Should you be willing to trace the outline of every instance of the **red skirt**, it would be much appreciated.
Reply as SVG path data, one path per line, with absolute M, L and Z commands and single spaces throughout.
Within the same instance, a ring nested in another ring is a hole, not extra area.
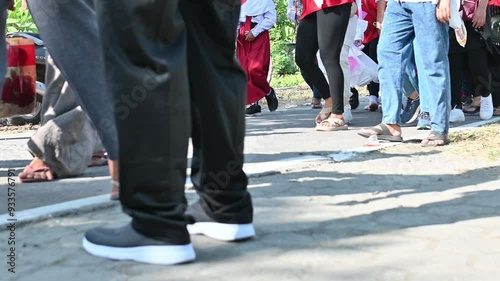
M 264 31 L 256 37 L 254 41 L 246 41 L 244 33 L 245 29 L 242 27 L 238 36 L 236 55 L 247 77 L 247 105 L 256 102 L 265 97 L 270 91 L 270 86 L 267 80 L 269 70 L 270 58 L 270 39 L 268 31 Z

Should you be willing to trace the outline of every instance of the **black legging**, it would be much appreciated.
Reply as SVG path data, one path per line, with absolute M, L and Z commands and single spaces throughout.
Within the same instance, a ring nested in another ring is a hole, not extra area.
M 488 54 L 486 48 L 478 48 L 478 49 L 469 50 L 467 53 L 449 54 L 451 89 L 452 92 L 451 97 L 451 106 L 460 109 L 462 108 L 461 93 L 462 82 L 461 73 L 466 59 L 467 59 L 472 80 L 471 82 L 474 96 L 480 96 L 487 97 L 491 92 L 491 75 L 488 66 Z
M 377 49 L 379 38 L 377 38 L 364 45 L 366 46 L 363 48 L 363 52 L 367 55 L 376 63 L 378 63 L 377 54 Z M 368 88 L 369 94 L 374 96 L 379 97 L 379 83 L 373 82 L 372 80 L 368 86 Z
M 340 63 L 340 55 L 348 25 L 351 8 L 351 3 L 344 5 L 326 8 L 308 16 L 300 22 L 297 33 L 296 46 L 296 62 L 299 67 L 319 90 L 323 99 L 332 98 L 332 114 L 343 114 L 343 96 L 344 78 Z M 315 61 L 318 48 L 320 51 L 321 59 L 326 69 L 330 86 Z

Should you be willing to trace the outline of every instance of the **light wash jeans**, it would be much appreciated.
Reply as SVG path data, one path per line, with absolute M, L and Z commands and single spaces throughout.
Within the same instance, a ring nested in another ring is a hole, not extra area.
M 380 39 L 378 49 L 380 87 L 383 100 L 383 123 L 392 124 L 401 124 L 400 111 L 402 103 L 403 83 L 405 74 L 413 52 L 415 56 L 415 61 L 418 71 L 418 86 L 420 96 L 431 116 L 431 131 L 441 134 L 447 134 L 449 129 L 449 117 L 451 98 L 449 64 L 447 56 L 449 47 L 448 24 L 442 24 L 436 20 L 436 5 L 429 2 L 409 3 L 390 0 L 384 18 L 384 26 Z

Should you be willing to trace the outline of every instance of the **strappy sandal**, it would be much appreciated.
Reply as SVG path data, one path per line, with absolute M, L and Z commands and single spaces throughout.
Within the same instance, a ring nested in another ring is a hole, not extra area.
M 330 116 L 332 112 L 332 109 L 330 108 L 323 108 L 320 112 L 315 119 L 316 125 L 318 125 L 322 122 L 328 119 Z
M 382 141 L 397 142 L 402 142 L 403 140 L 402 136 L 393 136 L 390 131 L 388 126 L 383 123 L 381 123 L 371 128 L 366 128 L 362 130 L 370 130 L 376 133 L 374 134 L 370 133 L 361 131 L 357 134 L 363 137 L 368 138 L 374 135 L 377 136 L 377 139 Z
M 30 165 L 27 165 L 23 171 L 19 176 L 19 180 L 23 183 L 42 182 L 52 181 L 53 180 L 57 178 L 57 176 L 53 170 L 49 167 L 34 168 Z M 38 177 L 34 177 L 38 174 L 42 174 L 45 176 L 42 178 Z M 23 173 L 26 177 L 20 177 Z M 32 176 L 32 179 L 27 177 Z M 49 172 L 49 174 L 46 173 Z
M 321 122 L 316 126 L 316 130 L 319 131 L 331 131 L 348 130 L 348 127 L 344 120 L 337 118 L 333 118 L 329 117 Z
M 493 116 L 500 116 L 500 108 L 494 108 Z
M 437 132 L 431 131 L 431 132 L 426 138 L 422 140 L 421 144 L 423 147 L 427 147 L 429 146 L 433 147 L 440 146 L 448 145 L 450 142 L 450 141 L 447 134 L 444 135 Z M 435 142 L 437 141 L 442 141 L 442 143 L 432 143 L 430 142 Z

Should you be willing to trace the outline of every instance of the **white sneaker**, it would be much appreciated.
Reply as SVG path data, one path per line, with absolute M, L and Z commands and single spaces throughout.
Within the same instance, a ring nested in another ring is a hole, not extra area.
M 346 105 L 344 108 L 344 114 L 343 112 L 344 121 L 347 125 L 348 124 L 353 120 L 352 110 L 351 112 L 351 107 L 350 105 Z
M 492 118 L 494 109 L 493 110 L 493 106 L 492 95 L 491 94 L 487 97 L 481 97 L 480 110 L 480 118 L 484 120 L 487 120 Z
M 455 108 L 450 111 L 450 115 L 449 120 L 450 123 L 460 122 L 464 122 L 465 120 L 465 116 L 462 110 L 455 107 Z

